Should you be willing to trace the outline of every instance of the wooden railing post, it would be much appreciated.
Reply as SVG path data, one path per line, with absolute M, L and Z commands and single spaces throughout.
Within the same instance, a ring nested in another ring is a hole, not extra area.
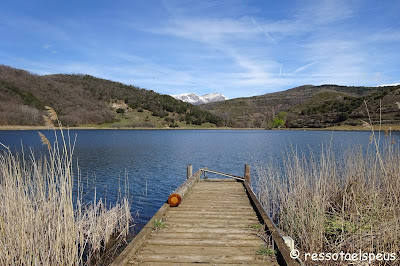
M 245 164 L 245 171 L 244 175 L 245 179 L 246 182 L 250 182 L 250 166 L 249 164 Z
M 192 176 L 193 170 L 193 166 L 192 165 L 188 165 L 187 168 L 187 179 L 188 179 Z

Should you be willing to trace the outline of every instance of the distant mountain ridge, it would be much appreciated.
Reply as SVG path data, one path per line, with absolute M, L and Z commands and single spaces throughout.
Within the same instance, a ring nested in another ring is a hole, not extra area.
M 376 87 L 384 87 L 399 86 L 400 84 L 400 83 L 395 83 L 391 84 L 385 84 L 379 85 Z
M 348 86 L 342 86 L 331 84 L 317 86 L 305 85 L 283 91 L 257 96 L 231 99 L 223 102 L 209 103 L 198 106 L 204 110 L 209 111 L 222 118 L 227 126 L 242 128 L 273 128 L 277 127 L 296 128 L 321 128 L 340 125 L 351 125 L 357 126 L 362 125 L 362 121 L 369 121 L 370 116 L 373 123 L 378 125 L 380 118 L 383 124 L 391 124 L 395 125 L 400 124 L 400 111 L 396 102 L 400 102 L 400 85 L 394 84 L 376 87 Z M 369 111 L 368 115 L 364 102 L 366 102 Z M 381 117 L 379 110 L 382 105 L 381 112 Z
M 166 128 L 200 126 L 209 127 L 222 126 L 242 128 L 320 128 L 332 126 L 349 125 L 359 126 L 371 120 L 373 124 L 400 125 L 400 85 L 393 84 L 376 87 L 341 86 L 330 84 L 317 86 L 305 85 L 291 89 L 257 96 L 227 100 L 221 93 L 213 93 L 200 96 L 190 92 L 179 96 L 184 100 L 178 100 L 171 96 L 159 94 L 153 91 L 81 74 L 77 75 L 56 74 L 43 76 L 32 74 L 26 71 L 6 66 L 0 64 L 0 125 L 44 125 L 42 115 L 46 112 L 45 105 L 53 106 L 64 125 L 72 126 L 87 125 L 97 125 L 107 127 L 149 127 Z M 190 104 L 199 102 L 204 103 L 197 106 Z
M 211 93 L 203 95 L 199 95 L 195 93 L 183 93 L 185 94 L 174 95 L 170 95 L 173 97 L 184 102 L 190 103 L 194 105 L 206 104 L 207 103 L 220 102 L 229 99 L 220 93 Z

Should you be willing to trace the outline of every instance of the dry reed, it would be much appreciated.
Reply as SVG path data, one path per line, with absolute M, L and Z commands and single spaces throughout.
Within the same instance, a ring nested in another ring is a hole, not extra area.
M 42 141 L 48 148 L 48 155 L 38 160 L 31 151 L 29 159 L 14 154 L 7 147 L 0 157 L 0 265 L 75 265 L 90 264 L 98 259 L 112 236 L 122 239 L 128 234 L 131 219 L 130 206 L 127 197 L 121 197 L 115 205 L 107 209 L 104 200 L 94 200 L 88 204 L 84 204 L 82 200 L 82 187 L 79 176 L 74 179 L 73 168 L 73 154 L 75 142 L 71 143 L 71 137 L 64 135 L 61 124 L 52 108 L 46 107 L 48 114 L 46 122 L 50 128 L 54 123 L 58 123 L 59 129 L 58 133 L 54 130 L 55 140 L 54 145 L 50 146 L 50 142 L 43 134 L 39 134 Z M 74 187 L 79 192 L 74 195 Z
M 396 252 L 400 250 L 400 153 L 391 140 L 389 134 L 384 147 L 379 147 L 379 139 L 370 144 L 366 152 L 361 147 L 342 152 L 342 156 L 335 158 L 332 147 L 324 147 L 318 155 L 311 153 L 308 157 L 293 148 L 286 152 L 282 164 L 270 161 L 267 165 L 257 167 L 259 179 L 255 183 L 260 201 L 283 232 L 295 239 L 296 246 L 304 252 L 360 252 Z

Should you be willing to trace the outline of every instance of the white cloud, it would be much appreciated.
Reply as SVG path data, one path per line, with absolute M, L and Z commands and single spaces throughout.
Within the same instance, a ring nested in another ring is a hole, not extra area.
M 309 1 L 302 1 L 298 3 L 298 8 L 296 13 L 296 17 L 300 20 L 305 21 L 309 21 L 315 24 L 327 24 L 342 21 L 351 17 L 355 15 L 358 9 L 359 1 L 343 0 L 311 0 Z
M 320 62 L 319 61 L 316 61 L 312 62 L 296 69 L 297 70 L 293 71 L 293 73 L 297 73 L 306 69 L 311 66 L 316 64 Z
M 54 24 L 46 22 L 45 18 L 15 16 L 8 19 L 0 16 L 0 27 L 9 29 L 21 35 L 23 40 L 27 35 L 41 36 L 38 41 L 28 46 L 33 56 L 19 57 L 17 52 L 2 51 L 0 58 L 5 62 L 13 62 L 14 66 L 28 69 L 37 73 L 85 73 L 171 94 L 192 91 L 201 94 L 217 91 L 231 98 L 275 91 L 306 84 L 332 83 L 366 85 L 374 82 L 376 72 L 382 72 L 380 83 L 397 82 L 399 56 L 395 45 L 400 39 L 400 33 L 395 18 L 379 30 L 378 23 L 371 29 L 360 22 L 359 17 L 370 18 L 359 12 L 364 2 L 356 1 L 310 0 L 290 4 L 275 3 L 258 5 L 254 2 L 237 0 L 227 1 L 180 1 L 166 0 L 155 8 L 145 5 L 148 10 L 157 10 L 157 20 L 149 14 L 137 14 L 130 21 L 130 17 L 100 18 L 90 15 L 82 25 L 82 18 L 72 16 L 68 19 L 60 17 Z M 277 6 L 285 10 L 272 10 Z M 376 17 L 377 22 L 382 18 Z M 15 42 L 19 45 L 24 42 Z
M 385 30 L 376 33 L 371 36 L 370 41 L 383 42 L 400 42 L 400 30 L 396 29 L 391 27 Z

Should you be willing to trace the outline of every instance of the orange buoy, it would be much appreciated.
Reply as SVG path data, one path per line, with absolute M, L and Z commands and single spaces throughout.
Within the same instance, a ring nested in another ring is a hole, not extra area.
M 181 196 L 178 194 L 174 193 L 170 195 L 168 199 L 168 203 L 171 207 L 175 207 L 178 206 L 181 202 Z

